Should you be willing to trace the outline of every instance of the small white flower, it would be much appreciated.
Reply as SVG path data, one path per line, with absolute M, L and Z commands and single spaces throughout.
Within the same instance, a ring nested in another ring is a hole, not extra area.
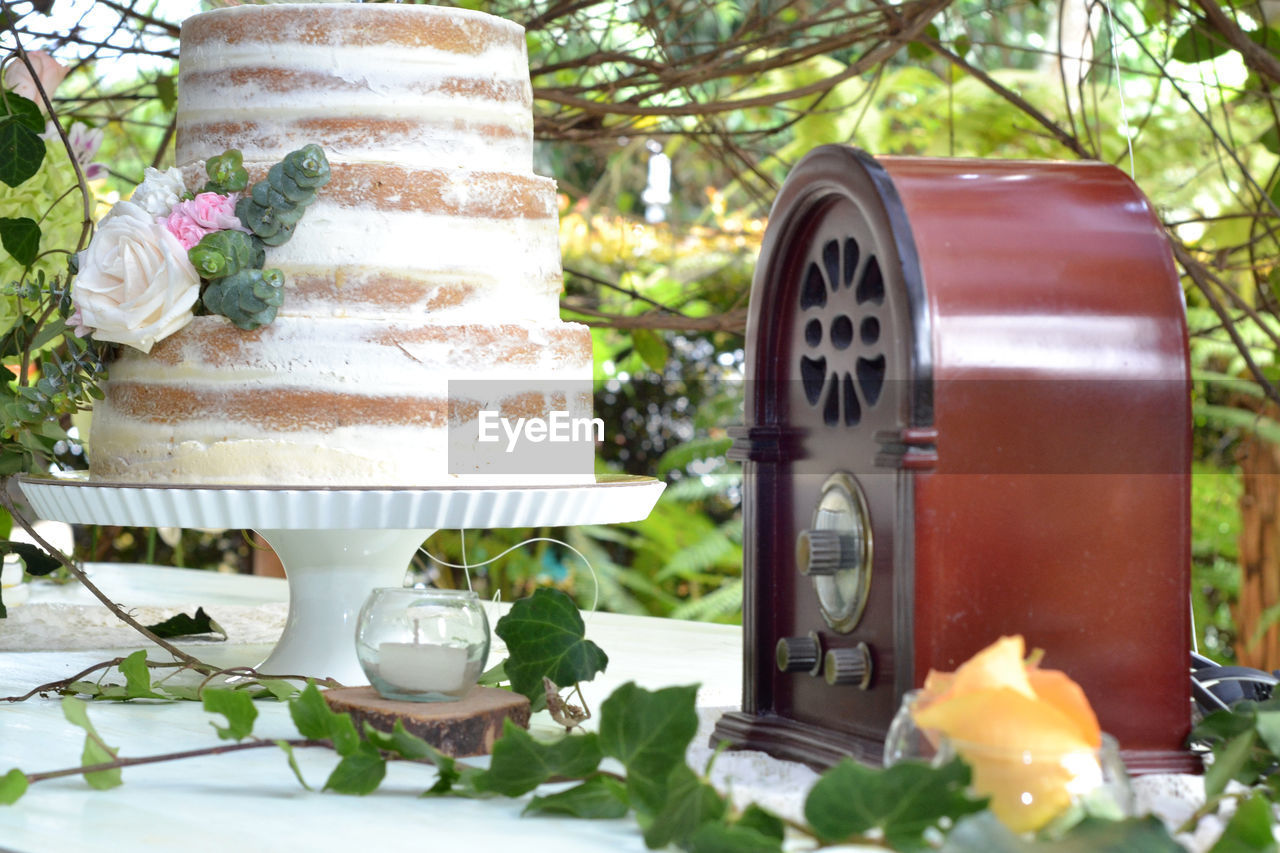
M 180 242 L 142 206 L 131 202 L 118 202 L 101 224 L 88 248 L 78 255 L 80 271 L 71 294 L 80 321 L 98 341 L 122 343 L 148 353 L 155 343 L 184 327 L 193 318 L 192 309 L 198 298 L 200 279 Z
M 186 191 L 180 170 L 174 166 L 163 172 L 148 166 L 144 172 L 144 181 L 133 192 L 130 201 L 144 210 L 153 217 L 167 216 L 172 208 Z

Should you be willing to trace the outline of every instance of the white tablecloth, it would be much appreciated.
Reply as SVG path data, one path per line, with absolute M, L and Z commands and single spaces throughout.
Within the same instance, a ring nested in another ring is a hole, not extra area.
M 646 849 L 634 820 L 595 821 L 519 816 L 528 798 L 484 800 L 417 798 L 435 780 L 432 768 L 394 762 L 380 790 L 361 799 L 302 790 L 278 749 L 261 750 L 125 769 L 123 786 L 104 792 L 92 791 L 79 776 L 38 783 L 14 806 L 0 808 L 0 849 L 17 853 L 94 850 L 237 853 L 252 851 L 463 848 L 477 852 L 501 849 L 640 852 Z M 698 682 L 701 729 L 689 751 L 690 764 L 701 771 L 711 754 L 706 740 L 719 713 L 740 703 L 742 634 L 738 627 L 597 613 L 586 615 L 587 635 L 610 655 L 608 670 L 583 689 L 592 710 L 618 686 L 631 680 L 648 689 Z M 238 619 L 258 607 L 265 620 L 278 619 L 288 588 L 282 580 L 153 567 L 92 565 L 93 579 L 115 600 L 131 607 L 204 607 L 218 620 L 220 607 L 240 608 Z M 194 703 L 152 704 L 99 702 L 89 708 L 99 732 L 126 757 L 206 747 L 218 742 L 209 724 L 213 718 Z M 37 699 L 0 707 L 0 774 L 12 767 L 34 772 L 78 766 L 83 735 L 63 719 L 57 699 Z M 717 757 L 711 780 L 741 803 L 751 799 L 798 821 L 804 797 L 817 775 L 804 766 L 749 752 L 730 752 Z M 0 696 L 14 695 L 122 653 L 120 647 L 69 651 L 0 651 Z M 1203 792 L 1197 777 L 1151 777 L 1138 781 L 1140 803 L 1178 822 Z M 270 644 L 236 642 L 186 646 L 208 662 L 224 666 L 256 664 L 269 652 Z M 254 734 L 274 738 L 297 737 L 284 704 L 262 702 Z M 100 608 L 78 586 L 38 586 L 30 602 Z M 309 783 L 320 786 L 337 760 L 326 750 L 300 750 L 297 758 Z M 0 647 L 12 646 L 19 621 L 0 621 Z M 555 725 L 544 715 L 535 715 L 534 731 L 553 732 Z M 127 638 L 125 648 L 143 647 Z M 1201 833 L 1200 849 L 1212 833 Z

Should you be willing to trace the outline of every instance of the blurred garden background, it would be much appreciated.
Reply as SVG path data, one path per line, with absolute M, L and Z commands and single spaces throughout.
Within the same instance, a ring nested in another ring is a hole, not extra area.
M 525 24 L 535 99 L 536 172 L 558 180 L 565 284 L 561 313 L 594 329 L 597 412 L 609 429 L 597 456 L 601 469 L 661 477 L 670 484 L 653 515 L 638 524 L 533 531 L 471 531 L 465 536 L 465 560 L 480 563 L 530 536 L 562 538 L 591 562 L 594 578 L 571 550 L 539 541 L 472 572 L 480 593 L 512 600 L 541 585 L 556 585 L 607 610 L 724 621 L 740 620 L 742 544 L 740 470 L 726 459 L 726 427 L 740 421 L 746 308 L 754 264 L 772 199 L 793 162 L 819 143 L 847 143 L 878 154 L 1103 160 L 1133 175 L 1166 226 L 1184 279 L 1194 372 L 1193 603 L 1202 651 L 1222 660 L 1280 669 L 1280 265 L 1280 2 L 1027 0 L 540 0 L 459 3 Z M 39 217 L 42 243 L 33 265 L 0 250 L 0 357 L 15 368 L 0 400 L 7 421 L 23 400 L 16 302 L 30 282 L 65 280 L 68 255 L 87 241 L 84 210 L 99 213 L 141 180 L 144 167 L 172 164 L 179 23 L 202 6 L 192 0 L 2 0 L 1 53 L 46 51 L 70 70 L 50 99 L 70 146 L 54 132 L 41 174 L 17 190 L 0 185 L 0 218 Z M 254 550 L 244 533 L 103 528 L 80 531 L 78 558 L 141 561 L 228 571 L 251 571 Z M 58 411 L 56 430 L 0 433 L 3 473 L 85 465 L 70 411 Z M 426 544 L 430 552 L 455 564 L 464 558 L 462 535 L 442 530 Z M 419 573 L 443 585 L 465 584 L 461 574 L 422 557 Z M 86 205 L 71 157 L 79 145 L 90 199 Z

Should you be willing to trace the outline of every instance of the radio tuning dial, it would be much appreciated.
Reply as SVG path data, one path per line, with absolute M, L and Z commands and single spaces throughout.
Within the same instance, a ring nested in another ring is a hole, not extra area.
M 813 672 L 818 669 L 820 654 L 820 648 L 817 639 L 811 635 L 804 637 L 785 637 L 780 639 L 776 647 L 777 665 L 779 670 L 783 672 Z
M 858 535 L 831 529 L 804 530 L 797 536 L 797 567 L 802 574 L 810 576 L 817 575 L 828 576 L 842 570 L 858 568 L 862 557 L 862 546 Z
M 829 685 L 853 685 L 865 690 L 870 686 L 872 671 L 872 663 L 869 649 L 865 643 L 860 643 L 853 647 L 838 648 L 827 651 L 824 660 L 824 677 Z
M 846 634 L 852 631 L 861 618 L 869 597 L 873 562 L 872 526 L 867 501 L 855 477 L 845 472 L 836 472 L 824 483 L 811 522 L 797 533 L 795 543 L 795 563 L 798 571 L 808 577 L 813 586 L 824 621 L 837 632 Z

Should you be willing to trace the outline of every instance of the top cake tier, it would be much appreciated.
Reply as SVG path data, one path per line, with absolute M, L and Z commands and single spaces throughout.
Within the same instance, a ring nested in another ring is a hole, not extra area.
M 532 98 L 523 28 L 511 21 L 463 9 L 406 5 L 287 5 L 277 7 L 237 6 L 195 15 L 182 24 L 176 161 L 181 165 L 203 160 L 238 147 L 248 161 L 273 161 L 317 138 L 323 139 L 328 157 L 335 162 L 392 162 L 404 165 L 527 173 L 532 169 Z

